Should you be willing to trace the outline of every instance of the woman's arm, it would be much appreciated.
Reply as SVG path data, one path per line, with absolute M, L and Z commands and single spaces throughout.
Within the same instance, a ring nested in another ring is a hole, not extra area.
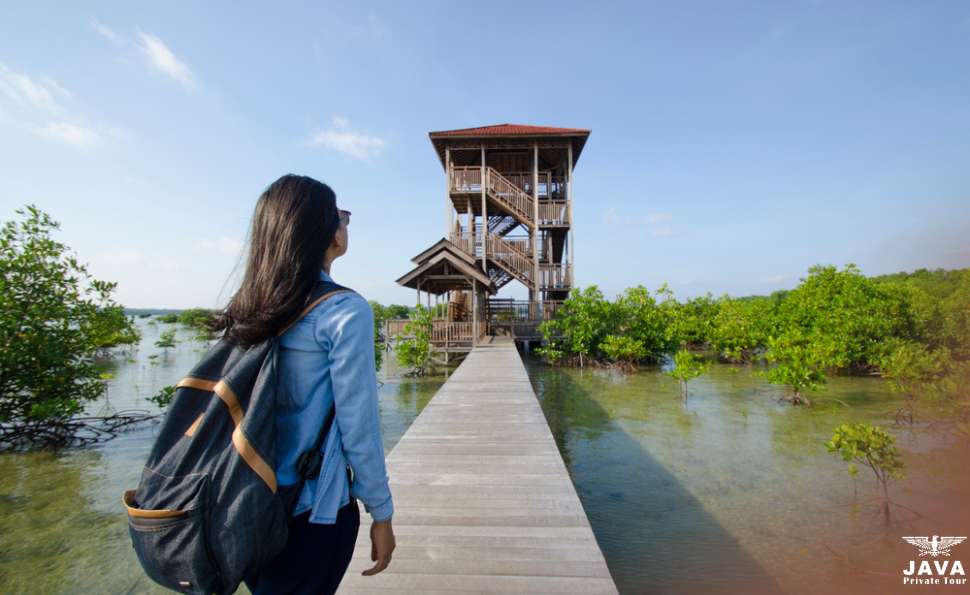
M 331 298 L 335 302 L 316 320 L 315 335 L 319 344 L 329 350 L 331 381 L 336 409 L 335 420 L 340 428 L 344 453 L 354 472 L 354 495 L 361 500 L 374 521 L 387 521 L 392 517 L 394 509 L 385 464 L 385 456 L 380 425 L 374 353 L 373 313 L 369 304 L 359 295 L 350 293 Z

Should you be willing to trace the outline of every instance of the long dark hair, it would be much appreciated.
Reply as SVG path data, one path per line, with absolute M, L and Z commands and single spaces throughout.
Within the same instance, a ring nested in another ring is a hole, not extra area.
M 287 174 L 274 181 L 258 199 L 252 220 L 246 269 L 240 287 L 223 310 L 214 319 L 212 330 L 216 332 L 224 331 L 224 338 L 236 344 L 250 346 L 270 338 L 295 317 L 306 304 L 319 275 L 324 254 L 339 226 L 335 192 L 328 186 L 310 177 Z

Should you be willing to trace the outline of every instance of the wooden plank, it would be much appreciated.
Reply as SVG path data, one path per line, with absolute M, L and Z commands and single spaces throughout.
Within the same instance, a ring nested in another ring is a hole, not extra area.
M 526 545 L 515 545 L 504 542 L 480 542 L 472 546 L 466 541 L 453 540 L 449 542 L 430 542 L 426 539 L 397 539 L 397 544 L 393 556 L 394 561 L 403 559 L 418 560 L 463 560 L 470 559 L 523 561 L 528 560 L 545 560 L 587 562 L 597 562 L 600 554 L 598 549 L 580 546 L 549 548 L 533 542 Z M 354 552 L 355 557 L 370 556 L 370 547 L 357 547 Z
M 354 556 L 338 593 L 449 593 L 453 592 L 508 593 L 618 593 L 514 344 L 500 340 L 474 348 L 448 381 L 443 385 L 386 458 L 395 507 L 394 526 L 398 545 L 389 568 L 377 575 L 365 578 L 360 573 L 374 564 L 370 559 L 369 519 L 364 514 Z
M 443 574 L 391 573 L 387 571 L 363 579 L 371 579 L 367 582 L 353 581 L 345 587 L 343 583 L 337 593 L 355 593 L 354 588 L 378 589 L 398 593 L 458 592 L 495 593 L 582 593 L 590 595 L 618 593 L 612 578 L 541 576 L 521 576 L 466 574 Z M 350 563 L 344 582 L 352 575 L 358 575 L 366 566 L 361 561 Z M 537 566 L 537 572 L 541 571 L 541 566 Z
M 395 556 L 393 560 L 396 566 L 395 571 L 399 574 L 436 574 L 459 575 L 468 574 L 483 575 L 533 576 L 539 571 L 560 577 L 591 577 L 610 578 L 607 568 L 596 561 L 553 560 L 545 558 L 520 559 L 516 560 L 479 558 L 414 558 L 400 557 Z M 352 559 L 350 567 L 365 569 L 372 565 L 369 551 L 358 550 Z

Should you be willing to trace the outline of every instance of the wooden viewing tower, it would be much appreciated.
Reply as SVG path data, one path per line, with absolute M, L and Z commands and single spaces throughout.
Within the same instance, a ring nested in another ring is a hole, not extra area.
M 582 129 L 504 124 L 491 126 L 428 133 L 445 173 L 445 236 L 412 259 L 416 266 L 396 282 L 416 290 L 419 305 L 424 291 L 428 307 L 436 306 L 431 341 L 441 351 L 467 351 L 491 335 L 507 335 L 519 341 L 539 341 L 538 323 L 551 317 L 572 288 L 574 248 L 572 225 L 572 171 L 591 131 Z M 524 301 L 494 297 L 503 287 L 514 280 L 527 287 L 528 299 Z M 389 338 L 402 331 L 405 321 L 388 321 L 386 332 Z

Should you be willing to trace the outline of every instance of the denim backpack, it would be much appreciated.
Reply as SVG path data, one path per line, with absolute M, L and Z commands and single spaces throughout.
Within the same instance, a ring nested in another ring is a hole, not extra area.
M 288 523 L 299 489 L 278 490 L 275 472 L 275 403 L 281 387 L 278 381 L 279 336 L 317 305 L 334 294 L 352 290 L 321 280 L 315 287 L 304 310 L 274 337 L 247 348 L 220 339 L 177 386 L 136 489 L 125 492 L 123 500 L 128 516 L 130 537 L 141 565 L 149 577 L 167 588 L 188 593 L 233 593 L 245 577 L 255 576 L 259 569 L 283 549 L 288 538 Z M 315 476 L 321 465 L 320 447 L 335 415 L 332 408 L 313 448 L 302 455 L 298 466 L 303 479 Z

